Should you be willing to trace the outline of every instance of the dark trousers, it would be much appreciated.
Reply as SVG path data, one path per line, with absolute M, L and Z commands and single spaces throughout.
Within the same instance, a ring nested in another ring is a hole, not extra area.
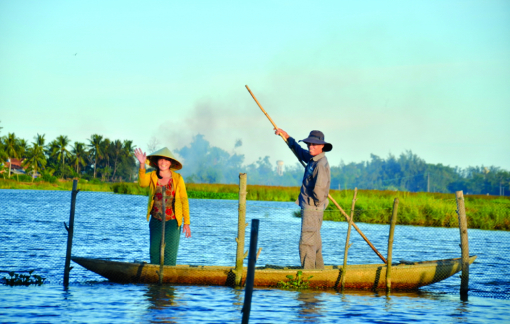
M 301 235 L 299 245 L 299 250 L 301 265 L 304 269 L 324 269 L 324 263 L 322 253 L 322 244 L 320 232 L 323 220 L 323 210 L 307 209 L 302 209 L 301 214 L 302 215 L 301 222 Z
M 177 256 L 180 238 L 181 227 L 178 224 L 176 219 L 165 222 L 165 242 L 164 265 L 176 265 Z M 149 223 L 150 233 L 150 264 L 160 264 L 160 251 L 162 232 L 162 222 L 152 217 L 151 218 Z

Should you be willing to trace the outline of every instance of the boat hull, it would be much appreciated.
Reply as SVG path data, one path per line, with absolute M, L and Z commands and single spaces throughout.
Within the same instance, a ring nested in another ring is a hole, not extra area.
M 391 288 L 395 290 L 413 290 L 448 278 L 461 270 L 461 258 L 451 259 L 396 264 L 392 266 L 391 279 Z M 143 262 L 137 263 L 122 262 L 91 258 L 72 257 L 73 261 L 90 270 L 114 282 L 125 283 L 158 283 L 160 266 Z M 277 267 L 267 266 L 255 270 L 254 286 L 263 287 L 276 287 L 280 281 L 287 282 L 290 276 L 295 277 L 298 271 L 302 271 L 302 278 L 308 281 L 310 288 L 337 288 L 341 286 L 342 266 L 326 266 L 326 269 L 320 270 L 300 269 L 296 267 Z M 203 285 L 233 286 L 235 281 L 235 268 L 225 266 L 200 266 L 178 265 L 176 266 L 165 266 L 163 273 L 163 282 L 170 284 Z M 352 289 L 386 289 L 386 274 L 387 266 L 383 264 L 368 264 L 366 265 L 353 265 L 347 266 L 345 274 L 345 288 Z M 243 285 L 247 272 L 247 268 L 243 268 L 242 281 Z M 476 255 L 469 258 L 471 263 L 475 260 Z

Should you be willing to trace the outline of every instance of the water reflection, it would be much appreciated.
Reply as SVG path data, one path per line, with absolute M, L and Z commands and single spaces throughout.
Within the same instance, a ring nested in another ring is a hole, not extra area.
M 104 283 L 93 283 L 80 285 L 72 285 L 67 292 L 59 285 L 44 285 L 40 287 L 8 287 L 0 285 L 0 322 L 19 323 L 59 322 L 136 323 L 241 323 L 241 311 L 244 289 L 234 289 L 226 287 L 135 285 Z M 510 322 L 508 310 L 510 306 L 508 301 L 490 299 L 472 298 L 467 302 L 460 301 L 458 296 L 423 293 L 391 293 L 387 295 L 383 292 L 359 291 L 340 292 L 334 291 L 294 291 L 274 289 L 255 289 L 250 319 L 250 323 L 337 323 L 341 322 L 388 323 L 432 322 L 439 323 L 481 323 L 494 322 L 499 323 Z
M 466 301 L 460 301 L 454 311 L 451 315 L 456 321 L 454 322 L 459 323 L 465 323 L 469 322 L 467 315 L 469 314 L 469 303 Z
M 305 291 L 299 291 L 297 297 L 298 305 L 299 309 L 298 312 L 300 319 L 307 323 L 318 323 L 321 321 L 319 317 L 321 317 L 323 312 L 323 308 L 322 301 L 319 297 L 324 293 L 320 292 L 307 290 Z
M 384 309 L 386 312 L 391 312 L 392 310 L 392 303 L 391 296 L 390 292 L 386 292 L 385 300 Z
M 235 288 L 233 289 L 234 297 L 234 303 L 233 301 L 234 308 L 239 310 L 240 311 L 242 310 L 244 303 L 244 299 L 245 293 L 244 289 L 239 288 Z
M 178 303 L 175 302 L 176 292 L 176 288 L 172 286 L 164 285 L 161 286 L 157 285 L 148 285 L 147 290 L 144 295 L 149 303 L 148 310 L 162 310 L 170 306 L 174 306 Z M 167 323 L 174 323 L 172 320 Z

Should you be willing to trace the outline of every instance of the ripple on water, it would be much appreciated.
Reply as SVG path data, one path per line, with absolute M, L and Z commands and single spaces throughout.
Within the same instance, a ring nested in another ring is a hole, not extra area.
M 241 311 L 244 298 L 244 290 L 225 287 L 190 286 L 126 285 L 105 282 L 90 284 L 73 284 L 66 290 L 56 285 L 45 285 L 38 287 L 0 287 L 0 319 L 1 323 L 65 322 L 88 323 L 92 322 L 129 323 L 167 322 L 174 323 L 239 323 L 242 317 Z M 465 303 L 455 296 L 426 293 L 393 293 L 388 296 L 371 292 L 348 291 L 343 294 L 335 291 L 291 291 L 275 289 L 254 289 L 250 323 L 335 323 L 346 320 L 350 322 L 377 323 L 385 322 L 398 323 L 420 322 L 457 323 L 510 322 L 510 302 L 495 299 L 471 298 Z
M 49 278 L 49 283 L 39 287 L 14 287 L 0 286 L 0 323 L 49 323 L 62 322 L 85 323 L 151 323 L 155 322 L 184 323 L 240 323 L 245 291 L 226 287 L 134 285 L 113 284 L 77 265 L 71 272 L 71 285 L 67 291 L 57 284 L 62 280 L 66 241 L 63 223 L 69 216 L 69 193 L 51 192 L 30 193 L 14 191 L 0 191 L 0 241 L 3 249 L 0 255 L 2 270 L 34 269 Z M 458 299 L 458 275 L 425 288 L 419 293 L 393 293 L 388 296 L 371 292 L 291 291 L 272 289 L 255 289 L 250 323 L 336 323 L 341 321 L 366 323 L 375 322 L 407 323 L 411 322 L 466 323 L 509 322 L 510 301 L 470 297 L 466 303 Z M 148 248 L 148 231 L 146 219 L 138 216 L 145 213 L 146 198 L 81 192 L 77 204 L 74 253 L 83 256 L 99 256 L 126 261 L 147 260 Z M 223 224 L 235 224 L 237 208 L 235 203 L 228 204 L 222 201 L 192 200 L 194 223 L 192 239 L 181 239 L 179 262 L 193 264 L 217 264 L 232 265 L 235 258 L 236 225 L 228 228 Z M 258 264 L 297 264 L 297 234 L 300 220 L 290 215 L 291 205 L 249 201 L 248 218 L 261 218 L 259 246 L 263 247 Z M 503 243 L 509 242 L 509 233 L 474 230 L 470 232 L 470 248 L 480 256 L 470 269 L 471 292 L 481 295 L 497 291 L 504 293 L 510 287 L 508 260 L 500 257 Z M 397 227 L 394 256 L 403 259 L 421 260 L 458 256 L 458 229 Z M 345 223 L 324 222 L 323 235 L 325 259 L 334 264 L 342 264 Z M 361 239 L 354 235 L 352 247 L 349 251 L 349 263 L 369 263 L 380 262 Z M 386 254 L 387 227 L 362 223 L 364 232 L 380 250 L 381 254 Z M 126 209 L 105 212 L 104 207 L 114 201 Z M 287 213 L 275 209 L 268 217 L 267 206 L 285 206 Z M 490 271 L 504 274 L 496 278 L 485 276 Z M 36 198 L 38 206 L 35 210 L 27 204 Z M 221 246 L 220 253 L 210 249 L 211 245 Z M 30 222 L 32 215 L 38 215 L 36 224 Z M 19 204 L 6 204 L 15 199 Z M 432 293 L 437 291 L 451 293 L 447 294 Z

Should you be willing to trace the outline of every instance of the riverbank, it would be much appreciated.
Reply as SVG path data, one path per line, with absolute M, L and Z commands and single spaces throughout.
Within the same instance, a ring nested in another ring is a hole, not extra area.
M 0 189 L 44 190 L 55 190 L 68 191 L 72 190 L 72 181 L 65 181 L 58 180 L 54 182 L 37 181 L 29 182 L 19 182 L 15 180 L 15 175 L 10 179 L 4 179 L 0 178 Z M 79 180 L 78 187 L 80 190 L 85 191 L 108 192 L 112 192 L 111 184 L 98 181 L 96 182 L 89 182 L 85 180 Z
M 390 191 L 359 190 L 355 210 L 354 221 L 359 222 L 379 224 L 388 224 L 391 216 L 394 197 L 399 199 L 398 224 L 406 225 L 448 227 L 458 227 L 457 206 L 454 194 L 430 193 L 417 193 Z M 510 197 L 469 195 L 464 197 L 469 228 L 510 231 Z M 231 184 L 198 184 L 190 183 L 186 185 L 189 198 L 199 199 L 238 199 L 239 185 Z M 248 185 L 247 199 L 262 201 L 296 201 L 299 194 L 299 187 L 276 187 L 270 186 Z M 148 188 L 140 188 L 136 183 L 91 183 L 80 180 L 78 188 L 83 191 L 93 191 L 112 192 L 122 194 L 148 195 Z M 55 183 L 37 182 L 18 182 L 14 180 L 0 179 L 0 189 L 72 190 L 72 181 L 59 181 Z M 349 215 L 353 194 L 353 190 L 331 190 L 330 194 Z M 344 217 L 331 202 L 325 212 L 324 219 L 334 221 L 344 221 Z

